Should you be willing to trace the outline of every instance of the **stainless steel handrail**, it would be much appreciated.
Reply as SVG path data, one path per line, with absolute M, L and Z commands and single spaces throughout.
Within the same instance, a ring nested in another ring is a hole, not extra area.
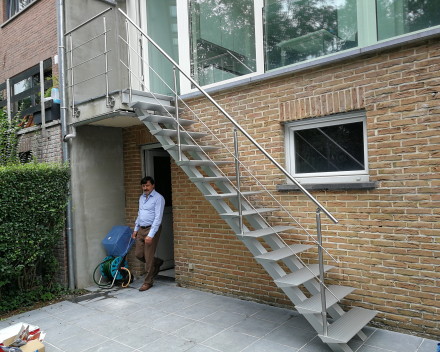
M 113 9 L 114 8 L 110 7 L 105 10 L 101 12 L 89 19 L 85 21 L 79 25 L 68 31 L 63 34 L 66 36 L 77 30 L 90 22 L 91 22 L 95 19 L 99 17 L 105 13 Z
M 147 38 L 149 42 L 159 50 L 165 57 L 169 61 L 192 83 L 214 106 L 256 147 L 291 181 L 297 186 L 300 191 L 304 194 L 333 221 L 336 225 L 339 221 L 323 206 L 293 177 L 263 148 L 228 114 L 195 80 L 183 70 L 180 67 L 164 50 L 157 44 L 135 23 L 119 8 L 119 12 L 141 33 Z

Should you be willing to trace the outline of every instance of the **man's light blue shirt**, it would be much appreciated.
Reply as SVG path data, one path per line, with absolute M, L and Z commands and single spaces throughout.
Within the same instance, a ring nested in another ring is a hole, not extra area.
M 157 231 L 162 221 L 163 214 L 165 203 L 165 198 L 153 189 L 153 190 L 147 198 L 144 192 L 139 199 L 139 209 L 138 216 L 135 223 L 135 231 L 139 230 L 140 226 L 151 226 L 148 236 L 153 238 Z

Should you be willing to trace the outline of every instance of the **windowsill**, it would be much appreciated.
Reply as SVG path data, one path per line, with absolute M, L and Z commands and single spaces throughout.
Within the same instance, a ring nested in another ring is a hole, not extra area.
M 300 184 L 307 190 L 321 190 L 319 191 L 328 190 L 355 190 L 374 189 L 378 186 L 376 182 L 364 182 L 350 183 L 346 183 L 331 183 L 309 184 Z M 299 189 L 296 185 L 292 184 L 280 184 L 276 186 L 276 190 L 280 192 L 299 191 Z
M 20 16 L 23 13 L 33 6 L 36 3 L 41 0 L 35 0 L 29 4 L 19 12 L 17 13 L 13 16 L 0 25 L 0 28 L 2 28 L 11 22 L 16 18 Z
M 440 36 L 440 28 L 435 28 L 399 37 L 393 38 L 366 47 L 351 49 L 332 55 L 296 64 L 291 66 L 287 66 L 269 71 L 258 75 L 231 82 L 226 82 L 210 88 L 206 88 L 205 91 L 210 94 L 255 83 L 274 78 L 280 77 L 312 68 L 318 67 L 344 60 L 355 58 L 364 55 L 420 41 Z M 194 91 L 181 95 L 181 99 L 190 99 L 204 95 L 198 91 Z

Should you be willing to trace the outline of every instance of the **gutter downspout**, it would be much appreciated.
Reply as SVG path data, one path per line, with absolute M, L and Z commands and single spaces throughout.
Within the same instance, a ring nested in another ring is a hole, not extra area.
M 63 158 L 63 163 L 69 162 L 69 144 L 68 139 L 73 135 L 69 135 L 69 138 L 64 138 L 68 136 L 67 113 L 66 93 L 65 84 L 65 59 L 64 20 L 64 15 L 65 11 L 64 6 L 64 0 L 57 0 L 57 24 L 58 36 L 59 74 L 60 96 L 61 108 L 60 106 L 61 120 L 61 124 L 63 140 L 62 146 Z M 68 286 L 71 290 L 75 288 L 74 273 L 73 250 L 72 216 L 72 202 L 70 196 L 66 208 L 66 230 L 67 244 L 68 266 Z M 71 191 L 71 182 L 69 181 L 68 186 Z

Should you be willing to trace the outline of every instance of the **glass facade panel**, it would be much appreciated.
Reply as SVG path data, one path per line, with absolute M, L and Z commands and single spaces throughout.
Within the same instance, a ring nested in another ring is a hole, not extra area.
M 376 0 L 377 16 L 378 40 L 382 40 L 412 32 L 435 26 L 440 25 L 440 0 Z
M 255 72 L 256 68 L 255 37 L 254 4 L 253 0 L 190 0 L 190 28 L 191 50 L 191 72 L 194 79 L 201 85 L 205 85 L 244 75 Z
M 266 70 L 270 70 L 326 55 L 358 46 L 357 0 L 283 0 L 281 1 L 270 1 L 264 8 L 265 50 Z
M 147 0 L 147 33 L 167 54 L 171 56 L 173 60 L 179 63 L 178 56 L 178 44 L 177 21 L 176 0 Z M 158 75 L 173 89 L 173 65 L 150 43 L 148 43 L 148 61 L 150 66 L 154 69 L 155 73 L 150 69 L 149 75 L 150 79 L 150 90 L 154 93 L 169 95 L 173 94 L 171 90 L 162 82 Z
M 364 170 L 365 166 L 364 154 L 363 122 L 353 122 L 355 123 L 342 124 L 294 131 L 295 165 L 295 174 L 349 171 Z

